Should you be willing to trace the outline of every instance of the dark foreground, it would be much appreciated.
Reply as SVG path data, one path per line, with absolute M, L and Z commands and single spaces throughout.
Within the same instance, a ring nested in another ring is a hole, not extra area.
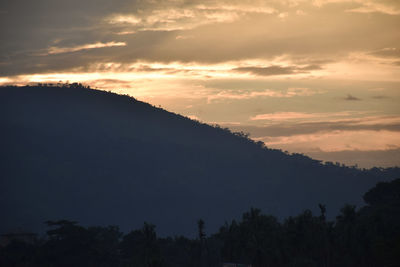
M 318 214 L 318 202 L 327 206 L 327 219 L 332 221 L 346 203 L 359 207 L 363 205 L 362 195 L 378 182 L 387 181 L 400 177 L 400 168 L 374 168 L 366 170 L 330 162 L 325 163 L 299 154 L 291 154 L 266 147 L 264 143 L 251 140 L 246 133 L 236 133 L 218 126 L 211 126 L 153 106 L 130 97 L 92 89 L 77 84 L 15 87 L 0 87 L 0 212 L 0 234 L 15 229 L 25 229 L 35 233 L 47 231 L 43 221 L 64 218 L 78 222 L 82 225 L 118 225 L 123 232 L 140 228 L 145 220 L 157 225 L 157 233 L 162 236 L 184 235 L 193 238 L 196 222 L 200 217 L 205 221 L 207 233 L 215 233 L 226 220 L 237 219 L 252 206 L 276 217 L 280 221 L 309 209 Z
M 344 206 L 335 221 L 328 221 L 325 216 L 326 210 L 324 205 L 319 205 L 320 214 L 316 216 L 307 210 L 295 217 L 289 217 L 280 223 L 274 216 L 264 215 L 257 208 L 243 214 L 242 220 L 224 224 L 216 234 L 207 236 L 206 231 L 207 227 L 200 218 L 197 225 L 198 236 L 192 240 L 182 236 L 163 238 L 157 237 L 154 225 L 145 222 L 142 228 L 123 234 L 117 226 L 99 227 L 83 227 L 74 222 L 64 220 L 46 222 L 49 228 L 46 237 L 38 238 L 33 234 L 22 233 L 2 235 L 2 246 L 0 250 L 0 266 L 149 266 L 236 266 L 223 263 L 241 263 L 245 266 L 372 266 L 400 266 L 400 178 L 391 182 L 377 184 L 363 196 L 367 205 L 357 211 L 354 206 L 348 205 Z

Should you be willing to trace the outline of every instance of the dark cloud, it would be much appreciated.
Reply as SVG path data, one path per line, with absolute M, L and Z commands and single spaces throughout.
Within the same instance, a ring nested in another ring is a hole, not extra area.
M 320 70 L 323 68 L 319 65 L 315 64 L 311 65 L 308 65 L 304 67 L 300 68 L 297 69 L 301 70 L 306 71 L 316 70 Z
M 250 73 L 254 75 L 263 76 L 285 75 L 306 73 L 312 70 L 319 70 L 322 68 L 318 65 L 313 64 L 315 65 L 310 65 L 303 67 L 298 67 L 294 66 L 284 67 L 276 65 L 271 66 L 267 67 L 244 67 L 234 68 L 233 71 L 245 73 Z
M 339 130 L 348 131 L 369 130 L 378 131 L 382 130 L 395 131 L 400 132 L 400 123 L 385 123 L 365 124 L 361 124 L 362 120 L 360 119 L 350 119 L 352 120 L 347 120 L 327 122 L 315 122 L 293 123 L 284 123 L 276 124 L 268 126 L 229 126 L 233 131 L 237 131 L 250 132 L 252 138 L 258 138 L 267 136 L 272 137 L 285 136 L 289 136 L 303 134 L 310 134 L 320 132 L 325 132 Z
M 85 39 L 93 37 L 93 33 L 98 25 L 92 24 L 96 19 L 113 10 L 119 4 L 113 2 L 102 0 L 97 1 L 93 0 L 84 1 L 72 0 L 67 1 L 57 0 L 38 0 L 34 1 L 14 0 L 4 0 L 0 8 L 6 12 L 0 16 L 0 31 L 3 39 L 1 48 L 9 47 L 12 44 L 16 44 L 18 48 L 27 47 L 30 49 L 39 47 L 42 48 L 47 44 L 55 39 L 76 39 L 83 38 Z M 87 36 L 88 32 L 92 34 Z
M 194 1 L 98 0 L 37 0 L 33 1 L 21 0 L 3 0 L 0 4 L 0 35 L 2 39 L 0 43 L 0 76 L 84 68 L 94 62 L 111 62 L 122 63 L 142 60 L 162 62 L 177 62 L 219 63 L 227 61 L 247 59 L 259 59 L 268 60 L 284 55 L 301 66 L 308 65 L 302 68 L 275 66 L 256 69 L 239 68 L 235 71 L 244 71 L 263 76 L 301 73 L 318 69 L 325 63 L 345 58 L 350 51 L 372 51 L 377 47 L 392 47 L 396 36 L 398 25 L 398 18 L 373 14 L 368 14 L 373 22 L 365 26 L 365 16 L 348 16 L 344 10 L 349 7 L 341 3 L 335 5 L 323 5 L 317 8 L 311 3 L 302 2 L 294 9 L 285 3 L 277 1 L 261 1 L 262 7 L 255 6 L 252 1 Z M 54 46 L 66 47 L 112 41 L 127 42 L 127 47 L 91 50 L 55 57 L 42 55 L 48 48 Z M 119 14 L 136 17 L 140 23 L 111 23 L 106 19 Z M 297 9 L 301 9 L 308 15 L 304 16 L 294 15 Z M 283 21 L 278 12 L 287 12 L 288 16 Z M 137 32 L 127 35 L 118 35 L 117 32 Z M 306 58 L 309 62 L 297 63 L 297 61 Z M 262 13 L 263 8 L 272 10 Z M 66 58 L 74 56 L 73 62 Z M 198 5 L 204 6 L 203 10 L 199 10 Z M 186 39 L 177 36 L 191 36 Z M 382 53 L 394 53 L 386 50 Z
M 400 58 L 400 49 L 398 48 L 385 48 L 383 49 L 374 51 L 369 53 L 370 55 L 379 56 L 377 57 L 395 58 Z
M 343 97 L 344 100 L 349 101 L 360 101 L 361 99 L 354 96 L 350 94 L 348 94 L 344 99 Z
M 88 55 L 78 52 L 71 60 L 71 54 L 59 56 L 45 56 L 46 49 L 52 46 L 68 46 L 81 45 L 90 43 L 114 41 L 113 37 L 106 35 L 100 23 L 103 16 L 120 8 L 123 1 L 89 0 L 85 1 L 71 0 L 66 1 L 60 0 L 37 0 L 33 1 L 17 0 L 2 0 L 0 6 L 3 13 L 0 17 L 0 35 L 2 40 L 0 44 L 0 62 L 10 62 L 11 66 L 0 66 L 0 76 L 24 74 L 66 70 L 87 65 L 93 58 L 93 54 L 88 51 Z M 103 51 L 96 51 L 99 59 Z
M 24 74 L 30 74 L 67 71 L 81 71 L 88 70 L 91 64 L 95 64 L 97 62 L 110 62 L 115 55 L 116 54 L 121 53 L 122 47 L 106 47 L 104 48 L 99 48 L 74 52 L 41 56 L 43 55 L 28 55 L 20 54 L 13 57 L 13 64 L 4 66 L 4 67 L 0 65 L 0 73 L 10 76 Z
M 233 71 L 241 72 L 246 73 L 250 73 L 255 75 L 264 76 L 281 75 L 294 74 L 296 70 L 292 67 L 291 67 L 271 66 L 269 67 L 242 67 L 233 69 Z
M 304 57 L 296 58 L 294 55 L 293 60 L 294 63 L 295 61 L 295 64 L 302 65 L 314 66 L 318 68 L 321 68 L 321 66 L 327 64 L 337 62 L 333 59 L 317 59 Z
M 375 95 L 377 96 L 372 96 L 373 99 L 386 99 L 390 97 L 383 95 Z
M 360 167 L 365 168 L 377 167 L 375 166 L 383 167 L 387 167 L 400 166 L 400 149 L 394 149 L 390 150 L 379 150 L 363 151 L 353 150 L 332 152 L 318 151 L 306 152 L 305 154 L 315 159 L 321 159 L 325 161 L 338 162 L 343 163 L 347 165 L 353 166 L 357 164 L 359 168 Z
M 107 84 L 108 83 L 119 84 L 130 85 L 131 83 L 132 82 L 118 79 L 96 79 L 98 80 L 93 80 L 93 82 L 98 83 L 103 83 Z

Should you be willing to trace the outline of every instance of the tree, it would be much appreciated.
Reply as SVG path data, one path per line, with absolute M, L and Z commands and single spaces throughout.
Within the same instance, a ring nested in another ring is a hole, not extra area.
M 163 263 L 157 237 L 155 230 L 155 225 L 145 222 L 141 230 L 135 230 L 130 232 L 129 234 L 125 235 L 121 243 L 121 250 L 123 257 L 129 261 L 133 266 L 154 267 L 162 266 Z

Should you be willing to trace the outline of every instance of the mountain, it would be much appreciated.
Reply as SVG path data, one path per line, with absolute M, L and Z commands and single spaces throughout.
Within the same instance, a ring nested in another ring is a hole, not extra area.
M 136 100 L 132 97 L 86 88 L 78 84 L 59 86 L 30 86 L 20 87 L 10 86 L 0 88 L 0 123 L 1 127 L 0 146 L 0 208 L 3 218 L 0 222 L 0 232 L 21 229 L 32 231 L 42 231 L 46 220 L 68 219 L 77 221 L 84 225 L 118 225 L 125 231 L 138 228 L 146 221 L 157 225 L 157 232 L 162 235 L 181 234 L 192 236 L 196 234 L 196 221 L 201 218 L 206 222 L 206 232 L 215 232 L 218 226 L 239 216 L 251 207 L 256 207 L 281 218 L 297 214 L 307 208 L 317 211 L 319 202 L 326 205 L 328 217 L 336 215 L 340 207 L 347 203 L 362 205 L 362 195 L 379 181 L 386 181 L 400 176 L 399 168 L 362 170 L 330 163 L 325 164 L 300 154 L 288 154 L 281 151 L 266 148 L 262 143 L 253 141 L 244 134 L 201 123 Z

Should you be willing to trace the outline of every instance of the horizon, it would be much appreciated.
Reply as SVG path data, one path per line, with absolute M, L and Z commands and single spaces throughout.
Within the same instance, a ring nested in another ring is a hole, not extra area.
M 43 0 L 32 2 L 6 0 L 0 6 L 2 43 L 0 47 L 0 85 L 37 83 L 78 82 L 103 90 L 129 95 L 137 99 L 208 124 L 217 124 L 235 131 L 250 133 L 250 138 L 264 142 L 267 147 L 295 153 L 301 153 L 316 159 L 366 167 L 400 166 L 400 31 L 400 5 L 399 1 L 355 0 L 227 1 L 112 1 L 57 1 Z

